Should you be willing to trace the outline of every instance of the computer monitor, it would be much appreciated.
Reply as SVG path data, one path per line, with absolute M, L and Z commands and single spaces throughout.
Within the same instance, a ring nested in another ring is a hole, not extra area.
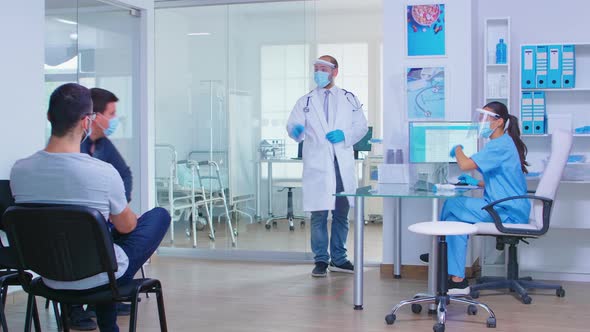
M 369 126 L 367 132 L 364 137 L 353 146 L 354 154 L 355 159 L 358 159 L 358 152 L 361 151 L 371 151 L 371 144 L 370 140 L 372 139 L 373 127 Z
M 441 121 L 433 122 L 409 122 L 409 161 L 412 163 L 441 163 L 456 162 L 455 158 L 450 157 L 449 153 L 452 147 L 459 144 L 463 145 L 463 151 L 468 157 L 477 152 L 478 148 L 478 137 L 474 132 L 474 128 L 472 122 L 449 122 Z

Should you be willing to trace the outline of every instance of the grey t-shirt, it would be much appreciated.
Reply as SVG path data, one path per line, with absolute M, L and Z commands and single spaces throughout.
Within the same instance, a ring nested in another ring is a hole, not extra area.
M 117 215 L 123 212 L 127 205 L 123 182 L 119 174 L 113 166 L 83 153 L 51 153 L 44 151 L 39 151 L 31 156 L 17 161 L 12 168 L 10 178 L 11 189 L 16 203 L 67 204 L 85 206 L 97 209 L 107 221 L 110 214 Z M 43 277 L 44 283 L 49 287 L 56 289 L 73 289 L 77 290 L 94 288 L 108 283 L 108 277 L 106 273 L 102 273 L 77 281 L 67 282 L 55 281 Z M 118 278 L 124 274 L 129 264 L 128 258 L 122 248 L 115 244 L 114 248 L 119 270 L 114 274 Z

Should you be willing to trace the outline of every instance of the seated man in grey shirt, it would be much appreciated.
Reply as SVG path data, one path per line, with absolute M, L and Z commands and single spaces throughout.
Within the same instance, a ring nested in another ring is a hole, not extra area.
M 144 214 L 138 219 L 127 203 L 123 181 L 113 166 L 80 152 L 80 142 L 90 135 L 91 123 L 95 116 L 92 112 L 92 102 L 89 89 L 74 83 L 69 83 L 59 87 L 51 94 L 47 116 L 52 126 L 51 138 L 46 148 L 27 158 L 17 161 L 12 169 L 10 178 L 12 191 L 16 204 L 26 203 L 68 204 L 92 207 L 100 211 L 113 227 L 114 248 L 118 265 L 116 276 L 120 285 L 132 279 L 137 272 L 157 248 L 169 227 L 170 217 L 167 211 L 161 208 L 156 208 Z M 50 288 L 80 290 L 94 288 L 108 283 L 106 272 L 77 281 L 69 282 L 61 282 L 43 278 L 44 283 Z M 115 303 L 96 306 L 98 325 L 101 331 L 119 331 L 116 321 Z

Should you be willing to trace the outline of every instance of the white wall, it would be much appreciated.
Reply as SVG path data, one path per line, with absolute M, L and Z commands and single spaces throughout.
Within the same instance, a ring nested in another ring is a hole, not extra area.
M 2 76 L 0 83 L 0 99 L 2 103 L 0 110 L 0 141 L 2 145 L 0 156 L 0 179 L 8 179 L 11 168 L 15 161 L 31 154 L 44 147 L 45 125 L 45 116 L 47 105 L 43 105 L 44 95 L 43 81 L 44 43 L 44 0 L 31 0 L 29 1 L 13 1 L 3 2 L 0 9 L 0 41 L 2 48 L 0 55 L 0 61 L 3 65 Z
M 445 88 L 447 93 L 446 110 L 446 120 L 470 120 L 470 115 L 473 108 L 472 87 L 472 73 L 471 69 L 472 59 L 471 45 L 472 41 L 471 29 L 472 5 L 471 0 L 447 0 L 435 2 L 445 4 L 446 42 L 446 57 L 426 59 L 410 59 L 405 56 L 405 45 L 406 5 L 411 4 L 420 4 L 433 3 L 428 1 L 384 1 L 383 33 L 384 63 L 383 73 L 384 151 L 389 148 L 403 148 L 407 157 L 407 118 L 405 110 L 405 75 L 407 67 L 442 66 L 446 68 Z M 419 254 L 429 251 L 430 239 L 425 236 L 416 235 L 406 230 L 410 224 L 431 219 L 431 201 L 422 199 L 407 199 L 402 201 L 402 265 L 420 265 Z M 383 264 L 393 264 L 393 205 L 391 199 L 385 199 L 384 204 L 383 249 Z
M 520 48 L 521 44 L 584 42 L 590 42 L 590 39 L 584 25 L 590 4 L 587 0 L 542 1 L 528 0 L 497 0 L 493 1 L 477 0 L 473 29 L 479 43 L 473 45 L 474 54 L 474 84 L 476 91 L 475 100 L 480 101 L 483 97 L 483 29 L 485 17 L 511 17 L 511 44 L 509 50 L 512 65 L 511 80 L 511 112 L 519 117 L 519 100 Z M 587 184 L 561 184 L 552 216 L 552 224 L 566 229 L 551 228 L 547 235 L 538 240 L 533 240 L 530 245 L 519 245 L 521 270 L 525 273 L 532 272 L 533 276 L 552 279 L 590 280 L 590 262 L 587 258 L 590 254 L 590 218 L 587 213 L 590 207 Z M 548 152 L 547 141 L 526 139 L 529 150 L 529 156 L 534 157 L 535 153 Z M 588 155 L 588 141 L 575 138 L 574 149 L 583 150 Z M 586 102 L 586 108 L 590 107 L 590 102 Z

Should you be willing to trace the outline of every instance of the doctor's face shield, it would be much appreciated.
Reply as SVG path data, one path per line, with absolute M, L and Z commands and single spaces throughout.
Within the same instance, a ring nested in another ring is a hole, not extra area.
M 314 63 L 314 80 L 319 87 L 323 88 L 330 84 L 333 80 L 334 76 L 334 71 L 336 70 L 336 66 L 330 62 L 322 59 L 317 59 Z
M 477 129 L 477 133 L 479 137 L 484 138 L 489 138 L 495 130 L 500 125 L 499 121 L 501 117 L 497 114 L 487 109 L 483 108 L 477 108 L 473 114 L 472 123 L 472 128 Z

